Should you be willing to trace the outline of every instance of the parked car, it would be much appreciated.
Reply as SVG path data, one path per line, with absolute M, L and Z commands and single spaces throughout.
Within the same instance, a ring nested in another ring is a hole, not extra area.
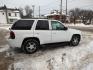
M 9 45 L 12 47 L 20 47 L 24 52 L 29 53 L 33 53 L 37 51 L 37 50 L 40 46 L 40 45 L 52 43 L 63 42 L 68 42 L 71 44 L 69 45 L 76 46 L 79 44 L 81 37 L 81 31 L 73 29 L 68 28 L 63 25 L 62 22 L 56 20 L 40 19 L 22 19 L 17 21 L 12 25 L 12 26 L 10 30 L 10 36 L 8 40 Z

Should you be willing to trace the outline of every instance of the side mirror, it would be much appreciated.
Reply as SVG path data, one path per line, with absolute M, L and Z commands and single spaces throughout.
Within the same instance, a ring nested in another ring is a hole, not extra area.
M 68 30 L 67 26 L 66 28 L 65 26 L 63 30 Z

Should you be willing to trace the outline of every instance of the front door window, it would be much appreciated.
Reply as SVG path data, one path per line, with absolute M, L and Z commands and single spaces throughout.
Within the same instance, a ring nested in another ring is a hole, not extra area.
M 53 30 L 60 30 L 64 29 L 64 24 L 63 26 L 60 22 L 56 21 L 51 21 L 52 29 Z

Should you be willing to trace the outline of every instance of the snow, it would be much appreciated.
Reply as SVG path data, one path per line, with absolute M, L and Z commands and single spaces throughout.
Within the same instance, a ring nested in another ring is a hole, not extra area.
M 9 26 L 7 27 L 0 27 L 0 29 L 4 29 L 9 30 L 10 27 Z
M 45 52 L 45 55 L 41 55 L 34 57 L 28 58 L 18 61 L 14 63 L 13 62 L 14 68 L 14 70 L 18 70 L 16 69 L 23 70 L 93 70 L 93 63 L 89 62 L 91 63 L 86 63 L 86 58 L 89 54 L 92 54 L 93 56 L 93 41 L 91 42 L 87 45 L 83 45 L 79 47 L 78 45 L 77 48 L 69 47 L 68 49 L 68 47 L 64 49 L 59 49 L 61 48 L 52 51 L 52 54 L 51 51 Z M 88 61 L 87 62 L 91 61 L 89 60 L 87 59 Z M 93 61 L 92 59 L 91 62 L 92 61 Z
M 9 49 L 9 46 L 7 45 L 3 45 L 1 46 L 0 47 L 0 53 L 5 51 Z
M 89 63 L 87 66 L 82 69 L 83 70 L 93 70 L 93 63 Z
M 42 50 L 30 55 L 24 54 L 15 53 L 14 60 L 15 58 L 15 62 L 11 65 L 9 66 L 9 70 L 11 70 L 12 65 L 14 66 L 14 70 L 86 70 L 84 69 L 89 70 L 93 70 L 93 55 L 92 57 L 93 53 L 93 36 L 92 36 L 93 34 L 89 32 L 90 33 L 86 32 L 83 32 L 83 36 L 84 34 L 86 35 L 82 37 L 84 38 L 82 42 L 76 47 L 71 47 L 67 46 L 63 48 L 61 47 L 55 48 L 57 49 L 52 49 L 52 50 L 50 49 L 42 51 Z
M 3 24 L 5 25 L 1 24 L 0 25 L 0 29 L 4 29 L 9 30 L 9 28 L 13 25 L 11 24 Z
M 93 27 L 93 25 L 86 25 L 82 23 L 74 24 L 71 23 L 67 24 L 64 25 L 68 26 L 73 26 L 84 27 Z

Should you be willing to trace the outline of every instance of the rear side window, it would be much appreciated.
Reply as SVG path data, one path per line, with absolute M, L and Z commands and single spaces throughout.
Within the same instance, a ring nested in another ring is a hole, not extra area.
M 16 30 L 30 30 L 34 22 L 34 20 L 20 20 L 16 22 L 15 23 L 12 27 L 11 29 Z
M 38 20 L 36 27 L 36 30 L 49 30 L 49 24 L 47 20 Z

